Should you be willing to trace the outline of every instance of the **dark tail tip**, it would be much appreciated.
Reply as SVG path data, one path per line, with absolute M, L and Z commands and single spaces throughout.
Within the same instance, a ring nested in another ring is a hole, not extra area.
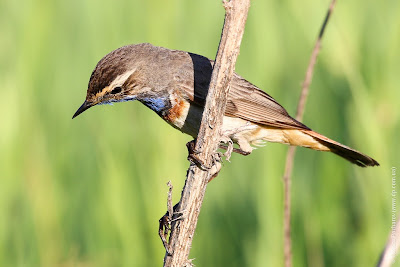
M 380 164 L 374 159 L 364 154 L 344 145 L 337 143 L 332 143 L 322 140 L 319 141 L 325 144 L 331 151 L 332 152 L 341 157 L 361 167 L 376 166 L 380 166 Z
M 380 165 L 377 161 L 370 157 L 357 151 L 353 150 L 346 150 L 345 148 L 335 147 L 331 147 L 331 151 L 336 154 L 357 165 L 361 167 L 376 166 L 380 166 Z
M 339 143 L 324 136 L 313 131 L 302 131 L 311 136 L 319 142 L 328 148 L 332 152 L 341 157 L 361 167 L 376 166 L 381 165 L 377 161 L 370 157 L 362 153 L 344 145 Z

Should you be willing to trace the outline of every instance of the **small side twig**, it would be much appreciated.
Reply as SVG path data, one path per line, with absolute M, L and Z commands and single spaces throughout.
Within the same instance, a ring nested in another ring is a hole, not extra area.
M 290 146 L 288 151 L 283 179 L 284 187 L 284 261 L 286 267 L 292 267 L 291 231 L 290 227 L 291 217 L 291 178 L 295 153 L 295 146 Z M 302 89 L 297 109 L 296 116 L 296 120 L 301 121 L 303 117 L 306 102 L 309 91 L 309 87 L 311 83 L 314 69 L 316 63 L 317 57 L 320 51 L 322 38 L 327 24 L 335 6 L 337 0 L 332 0 L 317 39 L 317 40 L 313 49 L 307 69 L 304 81 L 302 85 Z
M 168 181 L 167 185 L 169 188 L 167 202 L 167 207 L 169 215 L 169 217 L 168 215 L 170 221 L 172 221 L 173 215 L 172 197 L 172 194 L 173 186 L 171 182 L 172 181 Z
M 173 220 L 174 210 L 173 206 L 172 205 L 172 193 L 173 187 L 171 181 L 168 181 L 167 185 L 169 188 L 167 200 L 167 213 L 159 219 L 159 235 L 161 239 L 167 254 L 170 254 L 169 243 L 168 245 L 167 238 L 168 234 L 171 228 L 170 226 Z

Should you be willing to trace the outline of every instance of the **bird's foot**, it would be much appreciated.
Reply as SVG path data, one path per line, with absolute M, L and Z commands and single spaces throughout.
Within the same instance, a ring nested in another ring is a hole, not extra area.
M 201 152 L 195 149 L 195 147 L 196 142 L 194 139 L 186 144 L 188 151 L 188 155 L 187 159 L 192 163 L 194 164 L 204 171 L 207 171 L 211 169 L 213 167 L 211 166 L 206 166 L 206 165 L 197 155 Z
M 250 154 L 251 154 L 251 152 L 245 151 L 239 148 L 237 148 L 233 147 L 233 151 L 232 152 L 246 156 Z M 227 150 L 228 148 L 228 146 L 223 144 L 220 144 L 219 147 L 221 149 Z
M 213 163 L 209 171 L 210 175 L 208 181 L 209 182 L 210 182 L 215 178 L 217 177 L 222 167 L 222 153 L 218 152 L 217 152 L 212 156 Z
M 230 158 L 233 151 L 234 151 L 233 142 L 229 137 L 223 136 L 220 141 L 222 143 L 228 144 L 223 146 L 226 150 L 227 151 L 223 154 L 228 162 L 230 162 Z
M 208 181 L 209 182 L 216 177 L 221 169 L 222 165 L 222 156 L 223 156 L 220 152 L 216 152 L 212 157 L 212 162 L 211 166 L 208 166 L 196 155 L 201 152 L 195 150 L 195 140 L 192 140 L 186 144 L 188 151 L 188 157 L 187 159 L 193 164 L 194 164 L 204 171 L 208 171 L 210 175 L 209 177 L 210 177 Z

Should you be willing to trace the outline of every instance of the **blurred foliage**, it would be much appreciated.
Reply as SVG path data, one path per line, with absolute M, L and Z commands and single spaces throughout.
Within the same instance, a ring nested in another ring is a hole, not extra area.
M 71 116 L 84 100 L 88 79 L 97 61 L 108 52 L 125 44 L 147 42 L 173 49 L 185 50 L 214 58 L 220 37 L 224 12 L 220 1 L 138 0 L 118 1 L 72 0 L 68 1 L 28 0 L 17 1 L 0 0 L 0 75 L 2 102 L 0 109 L 0 266 L 161 266 L 164 250 L 157 234 L 158 220 L 166 211 L 167 181 L 171 179 L 174 186 L 174 202 L 178 201 L 188 165 L 185 144 L 190 138 L 173 129 L 141 104 L 134 102 L 94 108 L 72 121 Z M 361 169 L 331 154 L 302 149 L 297 150 L 293 179 L 293 246 L 295 266 L 371 266 L 376 262 L 390 232 L 391 222 L 391 167 L 400 168 L 399 116 L 400 84 L 400 2 L 394 0 L 339 1 L 326 33 L 306 109 L 304 122 L 315 130 L 374 157 L 381 163 L 381 167 Z M 247 157 L 233 154 L 232 163 L 226 163 L 220 175 L 208 187 L 191 254 L 196 266 L 283 266 L 282 234 L 283 200 L 281 183 L 287 147 L 279 144 L 269 144 Z M 267 1 L 253 0 L 236 68 L 237 72 L 273 96 L 294 116 L 305 70 L 315 40 L 330 1 Z

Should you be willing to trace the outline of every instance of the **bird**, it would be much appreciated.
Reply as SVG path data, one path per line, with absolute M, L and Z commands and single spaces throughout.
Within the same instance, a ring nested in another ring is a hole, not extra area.
M 160 47 L 146 43 L 123 46 L 109 53 L 98 62 L 90 77 L 85 101 L 74 114 L 73 119 L 91 107 L 98 105 L 137 100 L 152 110 L 173 127 L 191 136 L 195 139 L 199 129 L 212 73 L 214 61 L 203 56 L 188 52 Z M 358 151 L 326 137 L 312 130 L 307 126 L 291 117 L 285 109 L 271 96 L 240 76 L 235 72 L 230 83 L 230 88 L 227 98 L 226 108 L 223 118 L 221 137 L 230 140 L 239 147 L 234 151 L 244 155 L 250 154 L 254 148 L 262 146 L 267 142 L 279 143 L 309 148 L 314 150 L 331 152 L 361 167 L 374 166 L 379 166 L 378 162 L 372 158 Z

